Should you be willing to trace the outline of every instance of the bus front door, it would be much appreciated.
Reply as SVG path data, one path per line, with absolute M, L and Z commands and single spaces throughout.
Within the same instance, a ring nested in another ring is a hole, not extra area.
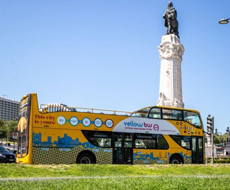
M 201 164 L 203 163 L 203 138 L 201 137 L 192 137 L 192 163 Z
M 121 133 L 113 133 L 113 163 L 116 164 L 132 164 L 133 162 L 133 134 Z

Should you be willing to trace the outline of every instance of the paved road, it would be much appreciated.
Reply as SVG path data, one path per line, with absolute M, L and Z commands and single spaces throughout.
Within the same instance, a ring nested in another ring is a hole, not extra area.
M 194 178 L 230 178 L 230 175 L 167 175 L 169 176 L 165 175 L 140 175 L 138 176 L 93 176 L 95 177 L 89 176 L 69 177 L 42 177 L 24 178 L 0 178 L 0 181 L 38 181 L 47 180 L 72 179 L 79 179 L 77 180 L 84 179 L 99 179 L 116 178 L 153 178 L 170 177 L 187 178 L 193 177 Z

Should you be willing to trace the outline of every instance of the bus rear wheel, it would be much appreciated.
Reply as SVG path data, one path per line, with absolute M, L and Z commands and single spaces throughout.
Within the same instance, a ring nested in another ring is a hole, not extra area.
M 82 164 L 94 164 L 94 160 L 92 156 L 89 154 L 81 154 L 77 159 L 77 163 Z
M 170 163 L 173 164 L 182 164 L 182 161 L 180 157 L 178 156 L 173 156 L 171 159 Z

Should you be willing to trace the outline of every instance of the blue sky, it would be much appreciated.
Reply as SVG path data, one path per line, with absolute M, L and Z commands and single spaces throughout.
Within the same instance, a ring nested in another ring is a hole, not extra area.
M 168 0 L 91 0 L 38 0 L 9 0 L 5 1 L 1 0 L 0 5 L 0 94 L 6 94 L 9 99 L 20 100 L 23 95 L 32 92 L 38 93 L 39 103 L 64 103 L 70 106 L 132 111 L 148 106 L 155 105 L 158 99 L 159 89 L 160 60 L 157 48 L 161 41 L 161 36 L 165 34 L 166 30 L 162 16 L 167 7 Z M 215 126 L 222 134 L 230 124 L 229 118 L 230 96 L 229 80 L 230 66 L 229 56 L 230 30 L 230 25 L 221 25 L 217 22 L 222 18 L 230 17 L 230 1 L 226 0 L 219 1 L 215 0 L 188 1 L 174 0 L 173 3 L 178 13 L 180 39 L 185 49 L 182 64 L 182 71 L 183 99 L 186 108 L 196 109 L 200 111 L 206 129 L 206 116 L 211 113 L 215 118 Z

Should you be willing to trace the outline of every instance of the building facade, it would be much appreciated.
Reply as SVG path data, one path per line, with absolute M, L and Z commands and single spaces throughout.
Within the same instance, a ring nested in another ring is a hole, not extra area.
M 8 121 L 17 119 L 18 118 L 20 102 L 13 100 L 8 99 L 0 97 L 0 119 L 5 120 L 3 121 Z

